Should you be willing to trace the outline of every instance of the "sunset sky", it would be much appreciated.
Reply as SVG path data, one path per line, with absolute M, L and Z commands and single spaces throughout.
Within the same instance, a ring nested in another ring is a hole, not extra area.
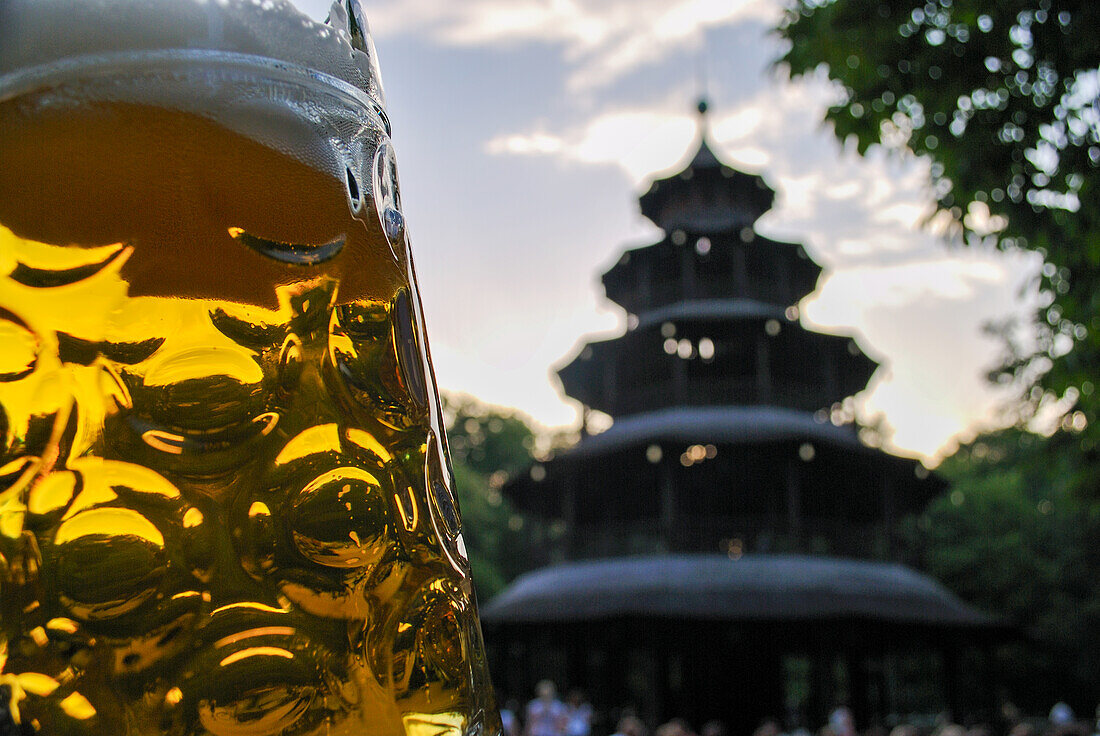
M 952 248 L 919 226 L 928 209 L 928 164 L 875 151 L 865 159 L 837 143 L 819 121 L 834 92 L 822 78 L 792 84 L 771 67 L 783 47 L 770 33 L 781 10 L 779 0 L 367 0 L 363 3 L 378 47 L 436 370 L 442 389 L 466 392 L 493 404 L 515 407 L 546 427 L 577 424 L 577 405 L 562 395 L 553 368 L 569 361 L 586 337 L 623 331 L 623 311 L 605 299 L 598 278 L 626 248 L 656 242 L 660 233 L 639 214 L 637 196 L 653 177 L 680 168 L 696 146 L 696 99 L 703 90 L 711 102 L 709 139 L 727 163 L 765 177 L 778 194 L 775 208 L 756 225 L 763 235 L 803 243 L 825 270 L 817 290 L 801 304 L 805 324 L 821 331 L 851 333 L 881 366 L 859 400 L 864 416 L 884 415 L 894 451 L 929 457 L 948 450 L 955 435 L 991 420 L 1000 397 L 984 382 L 984 373 L 996 363 L 1000 345 L 980 331 L 984 323 L 1016 316 L 1026 325 L 1034 299 L 1027 287 L 1038 264 L 1032 257 Z M 327 1 L 295 0 L 313 18 L 326 16 Z

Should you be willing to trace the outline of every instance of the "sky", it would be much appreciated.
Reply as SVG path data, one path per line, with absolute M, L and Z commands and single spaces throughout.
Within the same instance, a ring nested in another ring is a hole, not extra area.
M 704 91 L 710 103 L 708 140 L 727 164 L 763 176 L 778 193 L 775 206 L 755 227 L 768 237 L 802 243 L 824 270 L 817 289 L 799 305 L 805 327 L 853 336 L 880 367 L 856 401 L 862 418 L 883 420 L 890 450 L 934 462 L 970 431 L 993 425 L 1006 396 L 988 385 L 984 375 L 997 364 L 1001 345 L 982 331 L 983 324 L 1014 317 L 1026 325 L 1033 310 L 1034 257 L 953 247 L 922 225 L 930 208 L 928 162 L 873 148 L 866 158 L 839 143 L 820 120 L 835 91 L 822 75 L 792 83 L 772 65 L 784 48 L 771 32 L 781 12 L 780 0 L 362 0 L 379 53 L 400 176 L 404 211 L 412 237 L 433 360 L 441 390 L 468 393 L 488 403 L 516 408 L 544 427 L 578 426 L 578 404 L 564 396 L 553 369 L 569 362 L 585 341 L 623 332 L 625 313 L 604 297 L 599 278 L 626 248 L 656 243 L 661 233 L 639 213 L 637 197 L 653 179 L 681 169 L 697 146 L 696 101 Z M 321 20 L 328 12 L 325 0 L 294 0 L 304 12 Z

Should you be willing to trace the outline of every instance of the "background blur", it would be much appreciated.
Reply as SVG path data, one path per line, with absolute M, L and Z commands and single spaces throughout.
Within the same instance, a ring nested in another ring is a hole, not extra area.
M 579 405 L 564 398 L 555 374 L 588 341 L 623 332 L 627 315 L 605 299 L 598 278 L 628 248 L 655 242 L 662 234 L 639 215 L 636 198 L 653 180 L 682 170 L 698 146 L 696 99 L 709 99 L 708 138 L 721 160 L 762 177 L 778 192 L 774 207 L 756 226 L 760 235 L 803 244 L 826 272 L 798 310 L 808 329 L 852 335 L 881 368 L 840 414 L 868 428 L 861 438 L 933 466 L 951 488 L 887 531 L 901 543 L 894 555 L 1014 631 L 1012 639 L 949 652 L 907 670 L 911 713 L 892 712 L 870 721 L 871 682 L 857 656 L 834 668 L 817 655 L 784 673 L 786 683 L 812 682 L 819 716 L 829 697 L 861 694 L 858 728 L 868 734 L 886 725 L 936 735 L 1095 733 L 1100 676 L 1100 398 L 1094 384 L 1100 363 L 1100 198 L 1094 192 L 1100 152 L 1100 3 L 1077 0 L 365 0 L 381 61 L 437 375 L 448 398 L 449 431 L 480 600 L 492 599 L 576 532 L 561 519 L 538 518 L 518 503 L 517 487 L 545 479 L 578 436 Z M 528 649 L 488 631 L 518 674 L 497 679 L 503 693 L 530 697 L 536 659 L 567 673 L 568 653 L 549 644 Z M 673 671 L 629 661 L 617 672 L 627 684 L 671 681 Z M 953 694 L 966 689 L 982 709 L 934 715 Z M 842 712 L 836 722 L 807 724 L 828 736 L 852 736 Z M 297 0 L 313 18 L 326 16 L 324 0 Z M 603 733 L 622 725 L 601 709 Z M 762 661 L 739 663 L 751 679 Z M 588 428 L 598 432 L 609 420 L 595 415 Z M 877 676 L 899 668 L 884 657 Z M 894 632 L 912 645 L 917 630 Z M 733 650 L 755 653 L 750 641 Z
M 804 243 L 828 273 L 802 307 L 806 323 L 825 330 L 856 330 L 862 348 L 883 365 L 857 403 L 864 418 L 882 414 L 889 446 L 902 453 L 933 458 L 951 449 L 958 434 L 993 423 L 999 395 L 984 379 L 998 362 L 1004 345 L 981 331 L 985 323 L 1015 318 L 1025 325 L 1034 311 L 1033 292 L 1026 289 L 1040 265 L 1034 256 L 952 248 L 920 226 L 932 205 L 926 161 L 874 151 L 865 158 L 838 143 L 821 118 L 838 91 L 822 74 L 792 82 L 771 67 L 785 47 L 773 32 L 783 8 L 777 0 L 376 0 L 364 3 L 379 52 L 438 379 L 443 390 L 466 392 L 490 403 L 517 408 L 546 427 L 577 425 L 576 407 L 562 397 L 550 367 L 566 362 L 585 333 L 622 331 L 625 315 L 603 299 L 597 278 L 627 245 L 642 245 L 658 231 L 637 212 L 636 194 L 652 174 L 679 168 L 694 151 L 695 101 L 704 92 L 710 101 L 711 139 L 728 162 L 763 176 L 780 195 L 759 229 L 770 236 Z M 296 0 L 314 18 L 326 17 L 326 0 Z

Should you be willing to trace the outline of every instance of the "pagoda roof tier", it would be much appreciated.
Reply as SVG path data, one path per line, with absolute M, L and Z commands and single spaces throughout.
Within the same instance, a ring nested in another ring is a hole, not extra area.
M 617 263 L 602 276 L 607 297 L 634 314 L 687 299 L 744 298 L 785 307 L 794 304 L 815 289 L 822 270 L 801 245 L 771 240 L 746 229 L 736 232 L 702 234 L 696 231 L 674 231 L 658 243 L 626 251 Z
M 701 232 L 734 231 L 751 226 L 764 213 L 771 208 L 775 194 L 762 177 L 740 171 L 723 163 L 713 151 L 703 135 L 697 151 L 685 169 L 669 177 L 654 181 L 647 192 L 640 197 L 641 213 L 668 233 L 676 229 Z
M 660 325 L 668 321 L 687 321 L 696 320 L 719 321 L 753 318 L 773 319 L 789 322 L 786 309 L 780 306 L 751 299 L 724 299 L 716 298 L 676 302 L 654 309 L 646 311 L 639 315 L 634 330 L 645 329 L 654 325 Z
M 845 621 L 856 623 L 878 622 L 899 625 L 911 637 L 914 627 L 985 629 L 1005 635 L 1012 631 L 1008 625 L 967 605 L 934 580 L 900 564 L 794 555 L 745 555 L 735 560 L 724 555 L 682 554 L 585 561 L 548 567 L 524 574 L 482 609 L 482 619 L 489 624 L 590 622 L 627 618 L 672 619 L 677 621 L 778 622 Z
M 519 507 L 547 518 L 563 518 L 565 478 L 589 478 L 599 495 L 610 496 L 609 502 L 629 502 L 610 515 L 644 515 L 649 507 L 644 494 L 658 491 L 637 479 L 652 479 L 656 467 L 666 462 L 676 473 L 674 488 L 690 489 L 699 478 L 716 480 L 719 486 L 699 495 L 698 502 L 724 488 L 729 493 L 763 493 L 769 484 L 786 485 L 786 472 L 777 472 L 790 460 L 794 467 L 807 469 L 804 488 L 816 488 L 820 514 L 854 521 L 875 513 L 866 501 L 880 492 L 883 479 L 888 478 L 899 501 L 894 510 L 918 511 L 948 485 L 914 460 L 892 455 L 862 443 L 853 425 L 835 425 L 807 413 L 772 407 L 729 407 L 711 406 L 662 409 L 615 421 L 607 431 L 585 437 L 571 448 L 531 467 L 538 472 L 519 474 L 504 485 L 505 492 Z M 713 456 L 685 466 L 680 455 L 692 447 L 714 445 Z M 573 513 L 607 522 L 610 516 L 577 508 Z M 737 488 L 736 479 L 752 480 L 743 488 Z M 734 456 L 740 461 L 726 467 Z
M 721 550 L 723 540 L 739 539 L 745 551 L 814 549 L 858 557 L 888 556 L 895 521 L 905 515 L 918 512 L 947 485 L 916 461 L 891 455 L 861 443 L 853 427 L 821 423 L 805 413 L 767 407 L 707 407 L 660 410 L 617 421 L 605 432 L 582 439 L 577 445 L 509 480 L 502 490 L 518 508 L 541 518 L 566 521 L 577 533 L 568 557 L 611 556 L 656 549 L 698 551 Z
M 818 410 L 864 389 L 877 366 L 851 337 L 814 332 L 756 302 L 738 300 L 685 302 L 646 314 L 634 329 L 619 337 L 586 344 L 572 361 L 557 371 L 566 394 L 588 406 L 616 417 L 673 405 L 733 405 L 770 404 L 811 411 Z
M 607 431 L 588 436 L 557 457 L 579 462 L 645 443 L 664 442 L 694 444 L 702 443 L 749 444 L 777 442 L 792 440 L 818 443 L 861 455 L 900 459 L 863 444 L 852 424 L 837 425 L 805 412 L 768 406 L 706 406 L 702 407 L 675 407 L 657 410 L 615 421 Z

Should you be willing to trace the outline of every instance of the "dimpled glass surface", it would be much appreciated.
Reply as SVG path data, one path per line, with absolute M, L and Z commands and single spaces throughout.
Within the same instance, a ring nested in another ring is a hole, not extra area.
M 31 69 L 0 69 L 0 291 L 0 734 L 276 734 L 457 734 L 497 731 L 437 396 L 380 87 L 346 80 L 253 53 L 183 48 L 170 38 L 153 48 L 43 60 Z M 330 31 L 353 54 L 374 54 L 357 5 L 334 6 Z M 207 12 L 291 12 L 286 4 L 210 3 Z M 376 73 L 373 56 L 355 67 L 367 77 Z

